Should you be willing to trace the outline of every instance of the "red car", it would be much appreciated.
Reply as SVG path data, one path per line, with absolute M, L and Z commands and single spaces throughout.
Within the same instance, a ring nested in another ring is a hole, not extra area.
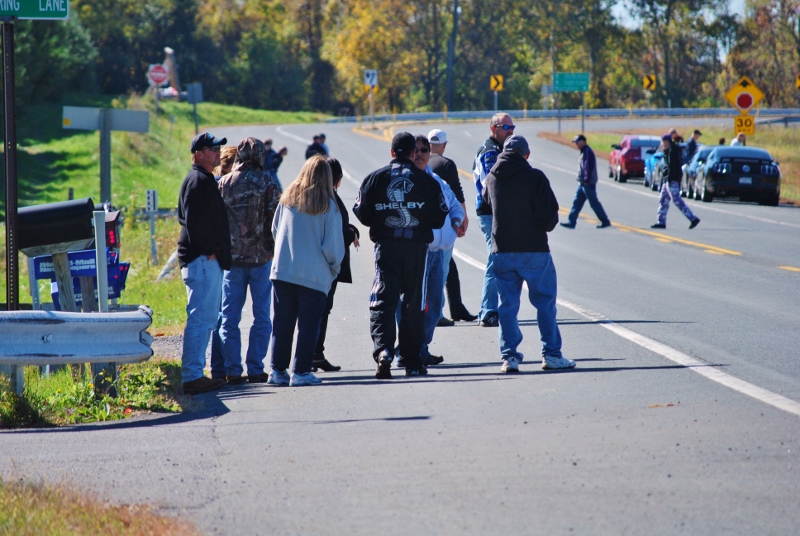
M 645 159 L 651 154 L 656 151 L 661 141 L 660 137 L 643 135 L 625 135 L 619 144 L 612 145 L 614 150 L 610 153 L 609 164 L 609 177 L 613 177 L 617 182 L 624 182 L 633 177 L 644 177 L 645 171 Z

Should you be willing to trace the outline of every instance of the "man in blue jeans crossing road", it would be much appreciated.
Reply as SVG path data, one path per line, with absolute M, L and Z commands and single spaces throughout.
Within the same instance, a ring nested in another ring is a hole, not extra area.
M 556 318 L 557 277 L 548 243 L 547 233 L 553 230 L 558 222 L 558 203 L 547 178 L 542 171 L 532 168 L 527 162 L 530 152 L 527 141 L 522 136 L 511 136 L 505 142 L 503 151 L 487 177 L 483 192 L 483 201 L 492 210 L 492 264 L 499 294 L 500 349 L 503 362 L 500 370 L 505 373 L 517 373 L 524 355 L 517 350 L 523 339 L 517 319 L 523 282 L 527 284 L 530 303 L 537 309 L 537 321 L 542 343 L 542 368 L 546 370 L 575 368 L 575 362 L 562 356 L 562 341 Z
M 597 228 L 605 228 L 610 227 L 611 223 L 606 214 L 602 205 L 597 197 L 596 188 L 598 180 L 596 157 L 592 149 L 588 146 L 586 138 L 582 133 L 573 139 L 580 152 L 578 178 L 579 184 L 567 222 L 561 223 L 563 227 L 574 229 L 577 223 L 578 216 L 587 198 L 600 223 Z

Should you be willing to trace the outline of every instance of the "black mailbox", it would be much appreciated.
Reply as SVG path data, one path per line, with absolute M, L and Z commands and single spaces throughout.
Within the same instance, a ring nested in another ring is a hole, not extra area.
M 18 209 L 18 248 L 27 254 L 26 249 L 30 251 L 37 250 L 44 246 L 67 245 L 74 246 L 75 250 L 84 249 L 90 245 L 94 237 L 93 220 L 94 203 L 91 198 L 82 199 L 25 207 Z

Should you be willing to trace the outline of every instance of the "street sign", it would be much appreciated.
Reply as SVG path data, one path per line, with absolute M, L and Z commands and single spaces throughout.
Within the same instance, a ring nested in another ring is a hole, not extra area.
M 553 79 L 554 92 L 585 92 L 589 90 L 590 80 L 590 73 L 586 72 L 565 72 L 561 73 L 554 73 L 554 81 Z
M 0 16 L 5 17 L 14 17 L 21 19 L 60 20 L 65 20 L 69 18 L 69 0 L 0 0 Z
M 378 85 L 378 71 L 374 69 L 364 70 L 364 84 L 367 86 L 373 87 Z
M 726 92 L 725 97 L 731 105 L 738 109 L 741 114 L 745 115 L 763 99 L 765 95 L 748 77 L 744 76 L 737 83 Z
M 148 189 L 146 192 L 146 212 L 150 213 L 154 213 L 158 211 L 158 201 L 157 190 Z
M 101 108 L 63 106 L 62 126 L 66 129 L 98 130 L 102 127 L 101 122 Z M 149 132 L 149 112 L 145 111 L 110 109 L 108 112 L 109 130 L 136 132 Z
M 800 74 L 796 75 L 796 88 L 799 89 L 800 89 Z
M 653 91 L 657 88 L 656 75 L 645 75 L 643 78 L 643 88 L 646 90 Z
M 203 88 L 202 83 L 198 82 L 187 84 L 187 102 L 191 104 L 195 104 L 204 102 L 203 95 Z
M 150 65 L 147 74 L 148 80 L 151 85 L 160 86 L 168 80 L 169 76 L 169 70 L 163 65 L 156 64 L 154 65 Z
M 503 76 L 499 74 L 495 74 L 490 76 L 490 91 L 502 91 L 504 86 L 503 85 L 504 80 Z
M 742 115 L 735 118 L 734 123 L 734 129 L 735 135 L 741 132 L 747 135 L 754 135 L 755 131 L 755 123 L 754 119 L 750 116 L 746 115 Z

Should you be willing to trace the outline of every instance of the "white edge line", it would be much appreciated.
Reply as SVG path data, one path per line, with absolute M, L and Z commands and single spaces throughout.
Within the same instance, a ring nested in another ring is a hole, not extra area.
M 574 303 L 558 298 L 557 303 L 594 322 L 615 334 L 667 359 L 687 368 L 704 377 L 759 401 L 800 417 L 800 403 L 735 377 L 655 340 L 649 338 L 617 324 L 598 313 Z M 485 270 L 485 264 L 454 248 L 452 255 L 478 269 Z
M 276 128 L 276 131 L 283 135 L 293 139 L 300 142 L 307 144 L 308 140 L 304 138 L 294 134 L 285 131 L 283 126 Z

